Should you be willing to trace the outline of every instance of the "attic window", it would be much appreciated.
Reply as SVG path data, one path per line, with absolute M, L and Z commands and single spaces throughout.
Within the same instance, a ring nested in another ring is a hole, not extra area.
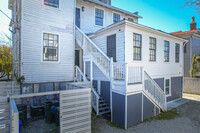
M 134 19 L 130 18 L 128 18 L 128 21 L 133 22 L 134 22 Z
M 44 5 L 47 5 L 55 8 L 59 8 L 59 0 L 44 0 Z

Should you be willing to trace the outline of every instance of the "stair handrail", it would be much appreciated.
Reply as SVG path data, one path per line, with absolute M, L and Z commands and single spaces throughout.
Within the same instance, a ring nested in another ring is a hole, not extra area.
M 96 92 L 94 88 L 92 88 L 92 92 L 94 93 L 98 100 L 99 98 L 100 100 L 100 97 L 98 93 Z
M 92 43 L 93 46 L 103 55 L 104 55 L 104 56 L 110 63 L 110 58 L 97 46 L 96 45 L 87 35 L 76 26 L 76 28 L 87 40 L 91 43 Z
M 83 73 L 78 66 L 74 66 L 76 67 L 76 78 L 78 78 L 78 72 L 83 78 L 84 83 L 85 82 L 89 82 L 88 81 L 86 77 Z
M 153 97 L 159 102 L 157 104 L 165 111 L 167 107 L 166 100 L 167 102 L 166 98 L 166 95 L 162 89 L 161 89 L 159 85 L 158 87 L 158 84 L 150 77 L 146 71 L 144 71 L 144 88 L 146 92 L 146 90 L 152 95 L 154 96 Z M 145 77 L 147 77 L 147 80 L 148 78 L 155 87 L 153 88 L 157 90 L 161 93 L 159 93 L 159 97 L 155 95 L 157 94 L 155 92 L 153 93 L 151 91 L 149 92 L 149 89 L 146 88 L 145 81 Z
M 99 115 L 99 103 L 100 97 L 93 87 L 92 88 L 92 106 L 96 112 L 96 115 Z
M 165 95 L 164 91 L 160 88 L 160 87 L 150 76 L 146 71 L 143 72 L 147 75 L 145 76 L 148 76 L 149 80 L 150 78 L 151 80 L 154 84 L 159 90 L 161 92 Z

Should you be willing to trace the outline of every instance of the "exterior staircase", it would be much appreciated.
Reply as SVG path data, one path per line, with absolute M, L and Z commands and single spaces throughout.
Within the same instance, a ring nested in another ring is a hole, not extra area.
M 138 67 L 128 66 L 128 64 L 124 63 L 113 63 L 113 62 L 112 58 L 110 58 L 100 49 L 97 46 L 90 38 L 77 27 L 75 29 L 76 35 L 75 40 L 78 45 L 83 49 L 83 56 L 84 62 L 87 61 L 92 61 L 102 72 L 111 82 L 112 86 L 112 89 L 115 89 L 116 86 L 112 82 L 117 79 L 121 81 L 124 81 L 123 84 L 119 84 L 121 85 L 119 86 L 124 85 L 125 89 L 129 84 L 139 83 L 143 85 L 143 93 L 149 97 L 153 103 L 157 105 L 161 110 L 165 111 L 166 109 L 166 96 L 163 91 L 158 85 L 148 74 L 148 73 L 142 70 L 143 69 L 142 67 Z M 105 100 L 100 96 L 94 88 L 92 90 L 92 106 L 95 111 L 97 115 L 102 115 L 111 112 L 111 108 L 107 105 Z M 85 77 L 82 72 L 82 78 L 81 78 L 84 82 Z M 111 105 L 112 107 L 112 102 Z

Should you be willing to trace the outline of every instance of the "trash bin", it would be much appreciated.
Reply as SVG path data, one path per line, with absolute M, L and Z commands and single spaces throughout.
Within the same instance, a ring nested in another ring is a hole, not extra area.
M 19 118 L 19 133 L 21 132 L 21 128 L 22 124 Z
M 52 102 L 46 102 L 44 103 L 45 115 L 45 120 L 48 124 L 49 123 L 51 122 L 50 113 L 51 108 L 52 104 Z
M 56 126 L 59 126 L 60 118 L 59 111 L 59 107 L 56 107 L 55 112 L 55 120 Z
M 18 108 L 20 122 L 21 122 L 23 126 L 26 126 L 27 124 L 27 105 L 22 104 L 18 104 L 20 105 L 17 105 L 17 110 Z

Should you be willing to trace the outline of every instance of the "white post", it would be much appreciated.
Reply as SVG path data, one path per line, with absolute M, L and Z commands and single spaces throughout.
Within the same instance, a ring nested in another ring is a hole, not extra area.
M 75 71 L 76 75 L 75 75 L 77 83 L 78 81 L 78 77 L 77 66 L 75 66 Z
M 84 66 L 83 67 L 84 78 L 83 76 L 84 80 L 85 81 L 86 81 L 85 77 L 86 79 L 86 62 L 84 60 L 84 64 L 83 62 Z
M 111 117 L 111 122 L 113 122 L 113 118 L 112 107 L 112 97 L 113 83 L 113 57 L 111 57 L 110 60 L 110 103 Z
M 129 76 L 128 73 L 128 63 L 125 63 L 125 88 L 126 88 L 125 92 L 127 93 L 128 78 Z
M 12 93 L 11 91 L 12 94 L 10 95 L 15 95 L 14 92 L 14 81 L 12 81 Z
M 92 83 L 93 79 L 93 60 L 91 56 L 90 65 L 90 80 Z

